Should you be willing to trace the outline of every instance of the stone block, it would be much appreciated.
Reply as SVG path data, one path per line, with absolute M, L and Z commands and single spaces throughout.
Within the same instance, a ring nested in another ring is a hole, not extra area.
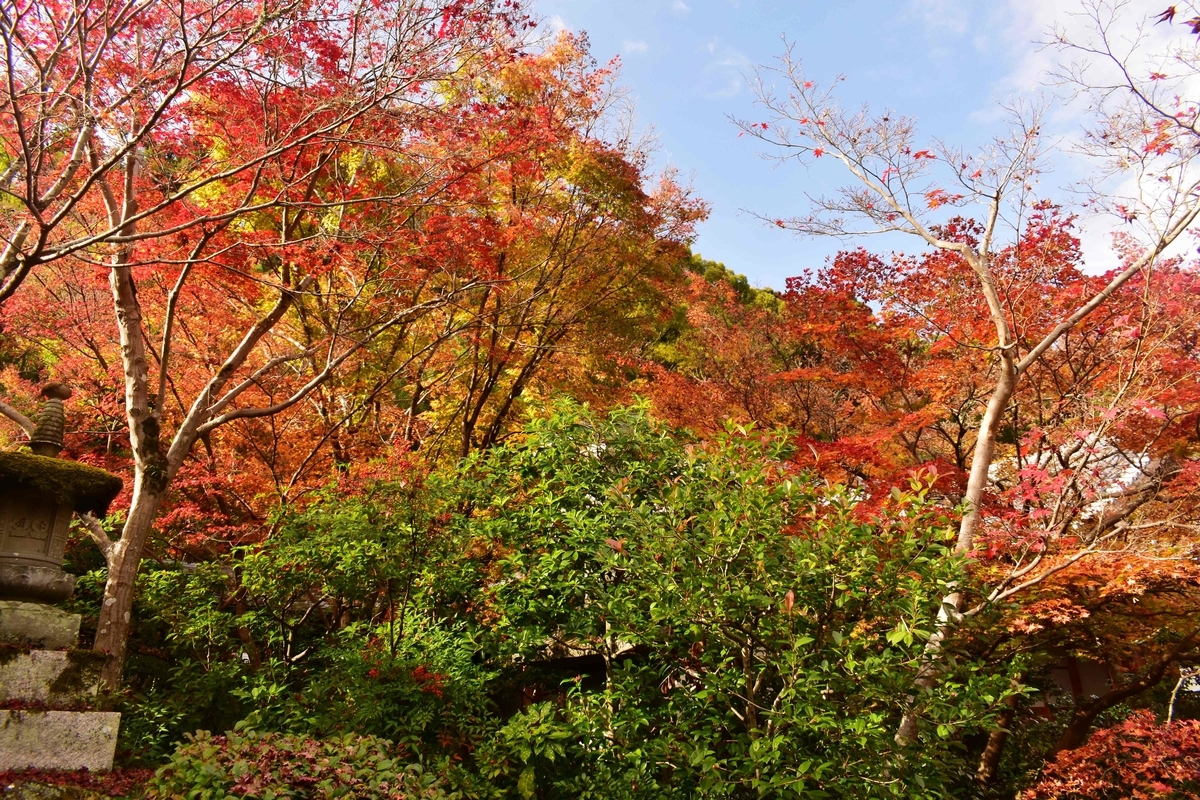
M 86 769 L 93 772 L 111 771 L 117 741 L 120 713 L 114 712 L 30 711 L 0 711 L 0 771 L 33 769 L 74 771 Z
M 22 651 L 0 648 L 0 701 L 15 701 L 58 708 L 68 708 L 81 702 L 86 702 L 97 694 L 105 656 L 99 652 L 84 650 L 42 650 Z
M 77 787 L 56 785 L 37 782 L 18 781 L 6 786 L 0 787 L 4 800 L 109 800 L 109 795 Z
M 28 647 L 42 648 L 51 650 L 77 647 L 81 617 L 77 614 L 72 614 L 52 606 L 38 603 L 6 600 L 0 600 L 0 643 Z

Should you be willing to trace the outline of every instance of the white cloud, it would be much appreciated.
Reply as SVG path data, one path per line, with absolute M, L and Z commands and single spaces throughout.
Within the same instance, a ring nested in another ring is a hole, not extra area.
M 707 52 L 713 55 L 716 59 L 710 62 L 710 66 L 743 68 L 752 66 L 753 62 L 743 53 L 734 47 L 723 45 L 719 37 L 713 37 L 704 45 Z
M 727 99 L 739 95 L 745 85 L 743 75 L 754 64 L 746 55 L 735 48 L 721 44 L 720 37 L 713 37 L 703 47 L 712 57 L 704 70 L 705 84 L 700 90 L 703 95 L 711 99 Z
M 959 0 L 910 0 L 910 13 L 921 19 L 929 32 L 938 35 L 952 34 L 961 35 L 968 31 L 970 20 L 967 10 Z
M 556 14 L 550 16 L 544 20 L 544 26 L 551 34 L 556 35 L 565 31 L 570 33 L 574 29 L 566 22 L 562 16 Z
M 729 49 L 725 56 L 714 62 L 716 66 L 725 67 L 745 68 L 753 65 L 751 61 L 743 54 L 735 50 Z
M 975 44 L 981 51 L 1008 62 L 1008 70 L 991 88 L 989 105 L 970 115 L 975 122 L 995 123 L 1001 115 L 996 111 L 1002 103 L 1041 94 L 1057 99 L 1043 131 L 1060 145 L 1051 162 L 1060 184 L 1049 191 L 1050 198 L 1071 203 L 1073 191 L 1071 184 L 1086 177 L 1097 165 L 1077 151 L 1084 130 L 1094 122 L 1086 97 L 1073 96 L 1069 87 L 1060 86 L 1056 76 L 1082 62 L 1081 57 L 1047 45 L 1057 33 L 1081 45 L 1096 41 L 1096 21 L 1081 13 L 1086 7 L 1034 0 L 1005 0 L 994 8 L 989 19 L 979 21 L 991 34 Z M 1161 12 L 1159 0 L 1136 0 L 1122 7 L 1118 4 L 1119 13 L 1108 22 L 1107 34 L 1119 52 L 1127 52 L 1140 40 L 1139 54 L 1167 53 L 1170 41 L 1185 35 L 1183 26 L 1153 24 L 1152 16 Z M 1112 235 L 1118 231 L 1135 233 L 1141 222 L 1131 227 L 1109 214 L 1083 213 L 1078 224 L 1087 272 L 1100 272 L 1118 266 L 1119 260 L 1112 247 Z M 1111 198 L 1127 197 L 1130 207 L 1137 205 L 1133 198 L 1156 194 L 1153 186 L 1138 186 L 1130 174 L 1108 180 L 1103 190 Z M 1092 58 L 1086 71 L 1092 84 L 1121 83 L 1113 64 Z M 1140 55 L 1128 62 L 1131 74 L 1144 77 L 1152 71 L 1172 72 L 1159 61 Z M 1184 96 L 1200 95 L 1200 86 L 1188 84 L 1180 87 Z M 1105 16 L 1112 11 L 1112 5 L 1102 2 L 1092 6 Z M 1178 242 L 1168 253 L 1178 253 L 1185 246 Z
M 986 42 L 977 42 L 975 46 L 985 45 L 998 58 L 1006 58 L 1013 64 L 1008 73 L 995 88 L 1009 94 L 1037 91 L 1044 88 L 1046 79 L 1059 63 L 1058 52 L 1043 46 L 1055 24 L 1071 23 L 1075 18 L 1064 13 L 1061 6 L 1036 0 L 1007 0 L 994 8 L 986 25 L 993 32 Z
M 712 99 L 727 99 L 732 98 L 740 94 L 743 87 L 743 81 L 739 78 L 731 78 L 721 87 L 708 89 L 705 94 L 706 97 Z
M 1045 87 L 1060 69 L 1065 57 L 1059 49 L 1047 46 L 1056 30 L 1074 42 L 1085 43 L 1095 41 L 1095 21 L 1078 9 L 1038 0 L 1006 0 L 994 9 L 987 26 L 997 32 L 1005 45 L 1012 66 L 1002 85 L 1012 91 L 1025 91 Z M 1109 19 L 1111 3 L 1098 4 L 1100 16 L 1105 17 L 1109 37 L 1118 51 L 1128 51 L 1139 38 L 1142 53 L 1165 53 L 1173 39 L 1176 43 L 1187 29 L 1177 23 L 1173 25 L 1155 24 L 1152 17 L 1161 11 L 1159 0 L 1139 0 L 1126 4 L 1117 4 L 1118 12 Z M 1161 65 L 1144 57 L 1131 61 L 1134 74 L 1145 74 Z M 1096 64 L 1089 70 L 1097 80 L 1116 77 L 1111 66 Z
M 691 7 L 683 0 L 674 0 L 672 7 L 672 11 L 679 15 L 685 15 L 691 11 Z
M 629 53 L 646 53 L 649 49 L 648 43 L 644 41 L 624 40 L 624 52 Z

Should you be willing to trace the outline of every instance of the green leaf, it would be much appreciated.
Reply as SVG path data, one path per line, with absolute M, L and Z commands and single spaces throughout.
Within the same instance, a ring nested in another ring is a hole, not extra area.
M 530 800 L 536 796 L 536 773 L 533 765 L 527 765 L 521 773 L 518 780 L 517 787 L 518 791 L 523 798 Z

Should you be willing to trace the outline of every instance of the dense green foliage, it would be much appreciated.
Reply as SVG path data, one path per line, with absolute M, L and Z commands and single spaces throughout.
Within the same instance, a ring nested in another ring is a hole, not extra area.
M 707 283 L 728 285 L 740 303 L 777 310 L 782 304 L 779 296 L 773 290 L 752 286 L 745 275 L 732 271 L 723 263 L 703 258 L 700 254 L 690 253 L 683 263 L 686 271 L 703 277 Z
M 126 709 L 125 747 L 160 755 L 190 730 L 233 728 L 336 741 L 350 733 L 389 740 L 398 754 L 438 775 L 445 792 L 466 797 L 608 798 L 957 796 L 969 779 L 971 733 L 989 730 L 1017 665 L 995 665 L 964 650 L 934 689 L 911 696 L 932 620 L 948 584 L 967 581 L 962 561 L 948 554 L 953 525 L 918 480 L 881 508 L 866 509 L 851 493 L 787 469 L 783 440 L 734 429 L 714 443 L 694 442 L 654 421 L 638 406 L 603 417 L 566 403 L 507 445 L 476 455 L 451 474 L 417 483 L 380 484 L 355 499 L 328 499 L 281 518 L 276 536 L 221 563 L 160 567 L 142 580 L 139 633 L 156 636 L 175 664 L 169 679 L 151 679 L 155 661 L 134 662 L 143 691 Z M 176 755 L 163 786 L 232 786 L 234 764 L 269 758 L 255 735 L 195 740 Z M 914 702 L 923 709 L 920 743 L 902 750 L 892 740 L 900 715 Z M 195 765 L 220 763 L 220 777 Z M 290 764 L 289 746 L 270 750 Z

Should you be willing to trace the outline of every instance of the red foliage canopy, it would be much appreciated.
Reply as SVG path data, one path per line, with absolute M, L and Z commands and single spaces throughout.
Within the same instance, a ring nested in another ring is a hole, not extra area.
M 1095 731 L 1085 746 L 1061 753 L 1046 768 L 1038 784 L 1019 795 L 1022 800 L 1184 800 L 1200 796 L 1200 720 L 1175 721 L 1164 725 L 1157 724 L 1153 713 L 1143 710 L 1135 713 L 1119 725 Z

